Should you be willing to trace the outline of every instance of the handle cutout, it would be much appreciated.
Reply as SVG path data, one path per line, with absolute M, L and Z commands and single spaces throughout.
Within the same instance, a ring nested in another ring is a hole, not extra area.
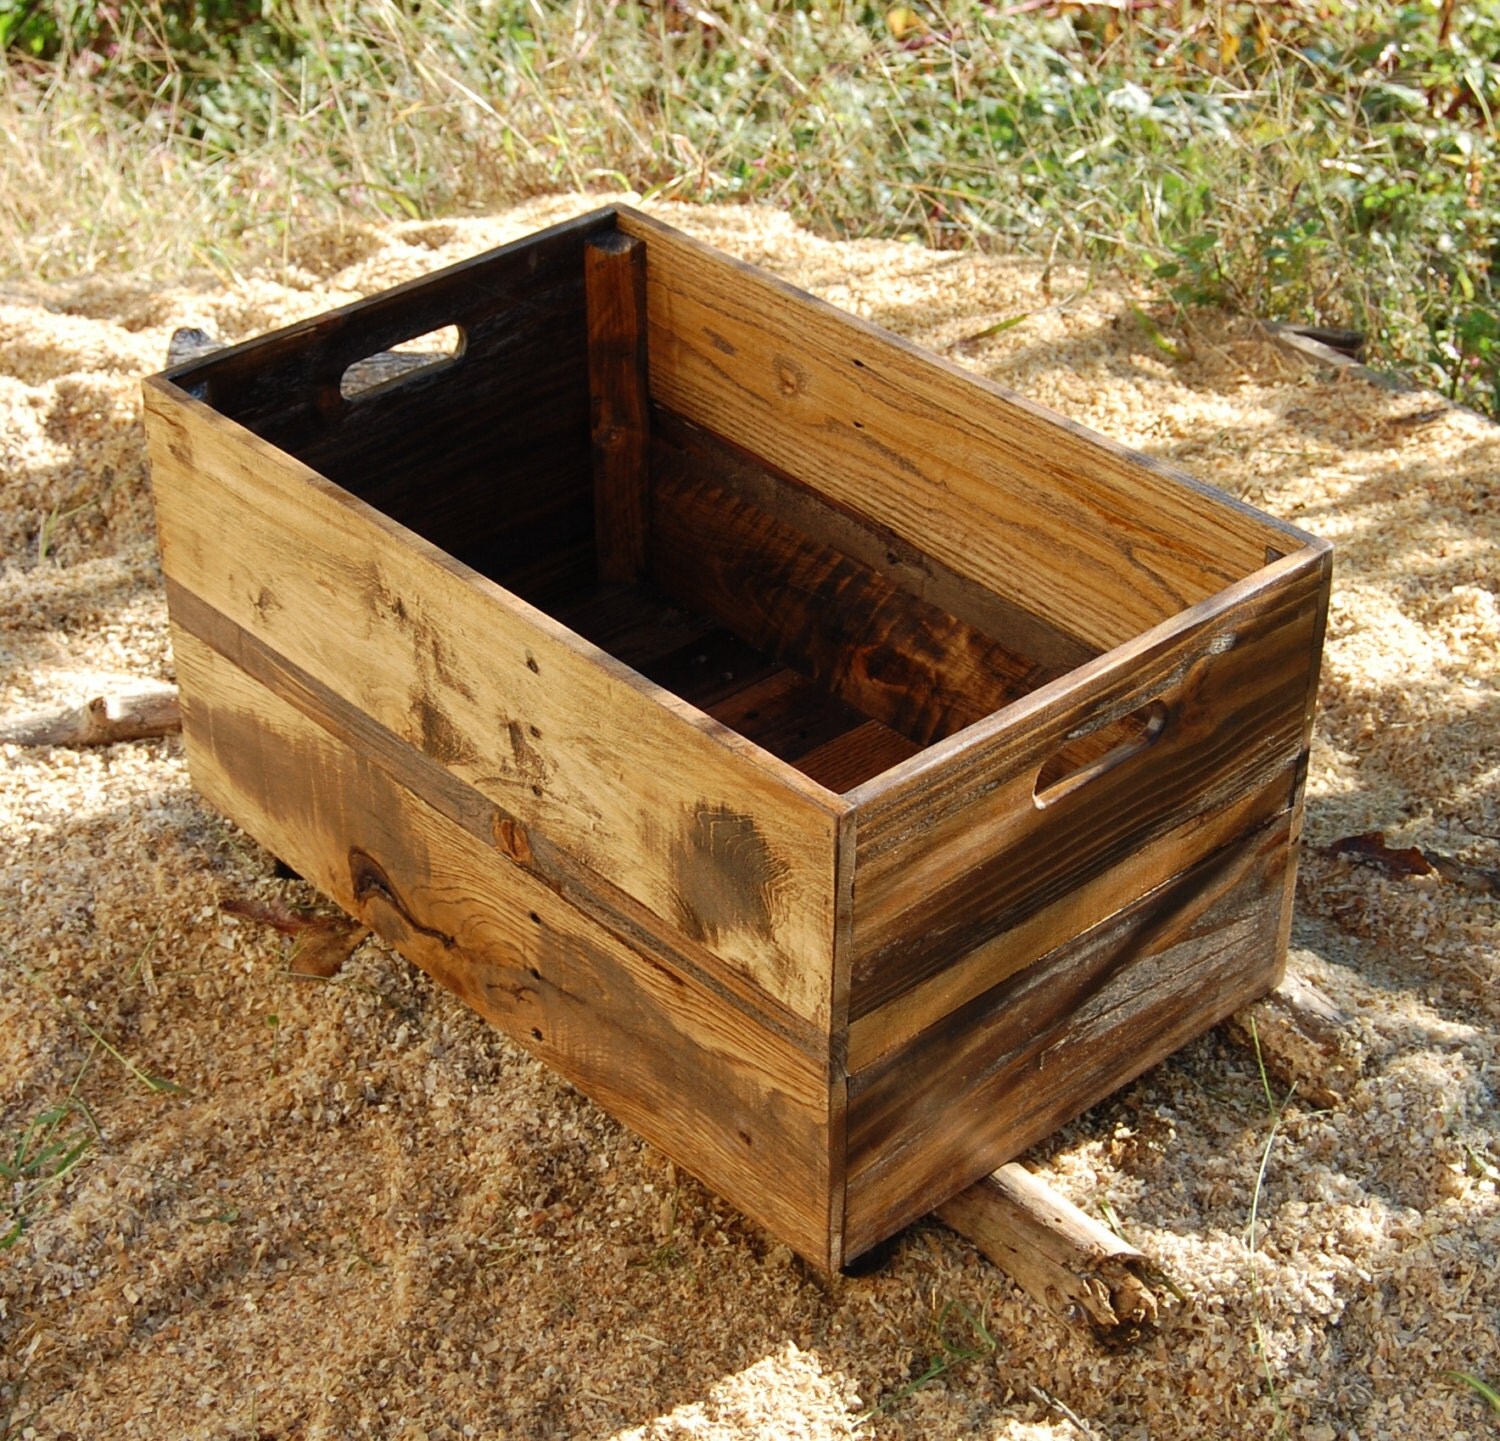
M 1040 769 L 1034 787 L 1034 801 L 1038 808 L 1044 808 L 1082 788 L 1145 751 L 1155 742 L 1166 726 L 1170 713 L 1165 703 L 1157 700 L 1082 735 L 1075 735 L 1050 756 Z
M 454 362 L 463 354 L 466 341 L 463 331 L 457 325 L 446 325 L 406 340 L 389 350 L 379 352 L 351 363 L 342 374 L 339 387 L 342 398 L 347 401 L 363 399 L 373 393 L 412 379 L 425 372 Z

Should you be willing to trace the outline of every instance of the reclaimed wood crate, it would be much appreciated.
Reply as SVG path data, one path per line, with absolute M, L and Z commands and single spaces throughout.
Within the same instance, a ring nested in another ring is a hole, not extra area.
M 627 209 L 616 206 L 147 381 L 147 426 L 191 777 L 206 797 L 345 908 L 640 1134 L 816 1265 L 837 1268 L 992 1170 L 1275 983 L 1283 964 L 1330 567 L 1329 546 Z M 369 356 L 446 327 L 453 353 L 363 390 L 351 383 Z

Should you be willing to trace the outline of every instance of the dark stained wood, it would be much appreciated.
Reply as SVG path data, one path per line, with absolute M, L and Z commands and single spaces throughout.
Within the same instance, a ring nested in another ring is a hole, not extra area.
M 555 611 L 559 618 L 641 673 L 832 790 L 847 790 L 915 753 L 918 747 L 897 733 L 859 713 L 810 680 L 777 663 L 726 628 L 669 605 L 635 587 L 608 584 L 574 597 Z
M 169 372 L 174 382 L 475 569 L 542 603 L 592 575 L 594 530 L 583 258 L 589 238 L 614 232 L 604 212 L 436 273 Z M 340 379 L 350 363 L 448 324 L 460 329 L 459 356 L 351 400 L 339 394 Z M 557 563 L 573 551 L 560 588 Z
M 663 656 L 699 642 L 717 629 L 715 623 L 690 613 L 636 585 L 610 584 L 591 586 L 576 592 L 550 609 L 550 613 L 566 625 L 633 668 L 644 671 Z
M 407 792 L 480 841 L 498 844 L 512 860 L 571 905 L 618 936 L 719 997 L 725 1005 L 743 1012 L 747 1024 L 770 1030 L 813 1056 L 827 1055 L 827 1035 L 743 980 L 709 951 L 651 913 L 603 875 L 589 869 L 568 852 L 454 775 L 451 770 L 398 736 L 169 578 L 167 586 L 175 643 L 180 650 L 185 640 L 203 645 L 352 750 L 379 765 Z
M 812 538 L 692 469 L 677 466 L 678 452 L 660 452 L 653 483 L 649 567 L 654 585 L 688 608 L 711 616 L 753 645 L 826 687 L 855 709 L 923 745 L 949 735 L 1005 706 L 1055 675 L 898 586 L 873 569 Z
M 603 582 L 625 582 L 641 577 L 645 555 L 648 407 L 645 246 L 617 231 L 590 239 L 583 250 L 588 332 L 588 359 L 598 573 Z
M 834 886 L 834 825 L 845 804 L 791 768 L 660 689 L 552 620 L 459 564 L 241 428 L 156 380 L 145 387 L 153 432 L 153 476 L 165 569 L 184 589 L 504 809 L 535 838 L 542 837 L 715 955 L 749 984 L 820 1027 L 828 1020 Z
M 1151 634 L 1037 692 L 1007 713 L 853 792 L 859 836 L 852 1013 L 857 1017 L 883 1005 L 1198 815 L 1206 815 L 1285 777 L 1283 805 L 1291 806 L 1299 771 L 1287 769 L 1304 753 L 1307 668 L 1327 580 L 1326 553 L 1278 562 L 1284 573 L 1245 582 Z M 1171 717 L 1149 748 L 1047 806 L 1038 806 L 1035 788 L 1040 770 L 1070 736 L 1106 717 L 1130 714 L 1152 699 L 1164 702 Z
M 622 208 L 596 215 L 146 382 L 146 417 L 191 770 L 202 791 L 366 923 L 820 1267 L 832 1268 L 948 1198 L 1274 982 L 1284 953 L 1331 562 L 1323 544 Z M 463 335 L 456 356 L 350 397 L 339 386 L 352 363 L 448 325 Z
M 646 242 L 653 399 L 807 484 L 832 502 L 902 535 L 917 549 L 1097 651 L 1120 645 L 1263 566 L 1268 546 L 1288 554 L 1309 544 L 1310 537 L 1139 453 L 1135 453 L 769 276 L 622 206 L 618 226 Z
M 877 721 L 872 720 L 798 757 L 795 765 L 808 777 L 835 792 L 847 792 L 916 754 L 920 748 L 906 737 Z
M 659 405 L 652 408 L 651 443 L 654 470 L 713 483 L 813 539 L 878 573 L 904 592 L 1002 644 L 1016 656 L 1026 658 L 1051 674 L 1062 673 L 1091 659 L 1099 652 L 1039 619 L 1031 610 L 1009 601 L 948 566 L 895 531 L 841 505 L 716 434 Z
M 830 1208 L 827 1063 L 807 1055 L 651 955 L 641 955 L 513 862 L 499 839 L 487 842 L 412 795 L 369 754 L 333 736 L 193 637 L 179 630 L 177 656 L 191 692 L 185 722 L 194 782 L 212 801 L 238 817 L 256 838 L 440 982 L 701 1179 L 820 1265 L 829 1265 Z
M 1218 852 L 1278 818 L 1293 819 L 1286 802 L 1298 769 L 1292 764 L 1259 788 L 1217 810 L 1192 817 L 1010 927 L 995 934 L 911 986 L 892 987 L 893 994 L 879 1006 L 851 1016 L 848 1054 L 850 1068 L 857 1071 L 910 1041 L 933 1024 L 1113 916 L 1136 899 L 1170 882 L 1193 860 Z
M 1183 1044 L 1187 1039 L 1277 983 L 1283 958 L 1275 948 L 1283 888 L 1292 881 L 1285 816 L 1191 868 L 1085 935 L 936 1023 L 911 1042 L 849 1078 L 846 1255 L 851 1258 L 1022 1151 Z

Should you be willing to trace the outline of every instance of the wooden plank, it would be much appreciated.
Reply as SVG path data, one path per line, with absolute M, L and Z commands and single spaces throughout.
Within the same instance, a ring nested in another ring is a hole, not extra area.
M 373 760 L 410 793 L 482 842 L 499 846 L 510 859 L 574 907 L 636 949 L 669 966 L 745 1013 L 750 1023 L 773 1031 L 813 1056 L 828 1056 L 827 1032 L 774 1001 L 707 950 L 621 891 L 611 880 L 588 869 L 431 758 L 346 701 L 168 578 L 167 595 L 174 627 L 206 645 L 344 744 Z
M 588 324 L 588 363 L 597 550 L 600 580 L 622 582 L 638 579 L 643 570 L 645 550 L 648 412 L 647 347 L 644 244 L 616 231 L 590 239 L 584 250 L 584 266 Z
M 1058 674 L 1092 659 L 1098 651 L 1051 627 L 1030 611 L 956 571 L 893 530 L 837 504 L 792 476 L 672 411 L 653 404 L 651 426 L 652 471 L 712 482 L 812 539 L 868 567 L 903 591 Z
M 1285 813 L 1296 767 L 1289 766 L 1269 783 L 1214 812 L 1198 816 L 1124 857 L 1040 910 L 956 957 L 912 987 L 888 986 L 892 994 L 874 1009 L 852 1011 L 848 1065 L 856 1071 L 906 1044 L 939 1020 L 1116 914 L 1142 896 L 1159 888 L 1182 870 L 1185 859 L 1211 855 Z
M 1187 823 L 1285 778 L 1284 806 L 1294 804 L 1306 734 L 1307 678 L 1328 570 L 1326 550 L 1291 558 L 1018 702 L 1000 714 L 850 793 L 859 818 L 852 1012 L 857 1017 L 878 1008 Z M 1037 804 L 1036 781 L 1053 754 L 1073 736 L 1159 700 L 1170 717 L 1147 749 L 1048 804 Z
M 936 1208 L 941 1221 L 970 1241 L 1036 1301 L 1063 1321 L 1085 1321 L 1096 1340 L 1111 1350 L 1134 1344 L 1154 1331 L 1159 1309 L 1153 1278 L 1156 1269 L 1143 1253 L 1105 1228 L 1035 1174 L 1016 1163 L 1008 1163 Z
M 455 324 L 465 334 L 460 366 L 471 369 L 503 349 L 505 337 L 534 344 L 528 319 L 547 318 L 549 302 L 544 301 L 539 316 L 527 309 L 562 286 L 577 294 L 578 337 L 583 340 L 582 255 L 587 239 L 614 231 L 613 210 L 601 210 L 466 260 L 168 371 L 165 378 L 222 414 L 292 451 L 307 437 L 354 415 L 367 422 L 401 397 L 447 389 L 444 370 L 425 371 L 409 385 L 390 392 L 372 392 L 368 400 L 347 401 L 338 393 L 343 372 L 353 363 L 420 335 Z M 506 395 L 493 396 L 490 414 L 503 412 Z M 540 339 L 556 346 L 557 337 L 544 333 Z M 327 417 L 321 426 L 308 417 L 315 415 Z
M 944 1018 L 909 1043 L 849 1077 L 846 1254 L 857 1255 L 1005 1162 L 1277 982 L 1282 962 L 1278 933 L 1282 891 L 1291 879 L 1286 815 L 1181 874 L 1090 933 Z
M 654 472 L 649 570 L 655 585 L 685 607 L 714 617 L 751 644 L 826 687 L 852 707 L 924 746 L 990 714 L 1056 675 L 905 590 L 875 570 L 812 537 L 705 477 L 697 468 L 678 467 L 674 452 L 666 452 Z
M 798 757 L 795 764 L 807 776 L 832 791 L 843 794 L 914 755 L 920 749 L 903 735 L 876 721 L 868 722 Z
M 582 542 L 592 571 L 593 516 L 583 258 L 588 238 L 613 231 L 609 213 L 600 213 L 461 263 L 173 371 L 183 387 L 489 577 L 510 582 L 537 560 Z M 452 325 L 463 336 L 458 357 L 351 400 L 340 394 L 340 380 L 348 365 L 409 338 Z M 527 595 L 551 594 L 550 572 L 544 569 Z
M 637 214 L 620 208 L 618 226 L 647 243 L 652 395 L 660 403 L 810 485 L 829 500 L 905 537 L 920 550 L 1094 650 L 1109 650 L 1261 568 L 1271 548 L 1283 554 L 1307 545 L 1309 538 L 1158 462 L 1120 447 L 1048 411 Z
M 830 1007 L 835 821 L 845 807 L 837 798 L 270 446 L 157 379 L 145 386 L 165 572 L 185 589 L 496 803 L 522 825 L 713 953 L 743 979 L 804 1020 L 824 1027 Z
M 368 752 L 345 744 L 180 628 L 173 640 L 186 696 L 185 727 L 194 785 L 343 907 L 609 1111 L 816 1264 L 830 1267 L 829 1108 L 827 1065 L 759 1027 L 694 982 L 623 944 L 489 844 L 415 797 Z

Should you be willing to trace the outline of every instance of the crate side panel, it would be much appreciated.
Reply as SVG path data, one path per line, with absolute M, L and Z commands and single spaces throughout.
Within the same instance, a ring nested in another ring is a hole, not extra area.
M 1137 902 L 1182 871 L 1185 859 L 1209 856 L 1285 812 L 1301 768 L 1295 762 L 1260 788 L 1208 814 L 1199 815 L 1120 860 L 1054 902 L 952 960 L 910 989 L 901 990 L 875 1009 L 859 1015 L 850 1026 L 848 1067 L 857 1072 L 907 1043 L 951 1013 Z
M 630 212 L 620 212 L 619 225 L 647 241 L 652 398 L 816 487 L 834 501 L 889 527 L 938 559 L 1091 647 L 1108 650 L 1261 567 L 1270 546 L 1285 554 L 1306 538 L 1206 487 L 895 339 L 749 267 Z
M 185 731 L 194 781 L 203 794 L 352 914 L 614 1115 L 808 1258 L 825 1267 L 829 1259 L 829 1096 L 826 1067 L 671 970 L 627 946 L 484 842 L 412 794 L 368 754 L 350 747 L 185 631 L 173 637 L 183 682 Z
M 913 1041 L 849 1078 L 846 1254 L 857 1255 L 1041 1139 L 1276 983 L 1284 961 L 1279 928 L 1283 896 L 1292 879 L 1289 814 L 1284 814 L 1163 885 L 1121 914 L 932 1026 Z
M 858 562 L 896 588 L 996 642 L 1045 671 L 1059 674 L 1094 658 L 1098 651 L 1051 627 L 1034 614 L 948 566 L 895 531 L 830 500 L 793 476 L 662 406 L 651 407 L 651 460 L 656 474 L 669 474 L 683 483 L 712 483 L 819 544 Z
M 851 1010 L 856 1017 L 872 1012 L 1175 831 L 1184 839 L 1176 870 L 1202 856 L 1189 824 L 1279 781 L 1286 786 L 1278 806 L 1293 804 L 1307 742 L 1308 675 L 1313 669 L 1327 579 L 1326 554 L 1288 559 L 1143 640 L 1092 663 L 909 765 L 852 793 L 859 824 Z M 1037 780 L 1052 757 L 1089 726 L 1160 704 L 1165 720 L 1151 742 L 1043 806 L 1036 798 Z
M 725 974 L 825 1034 L 830 1012 L 836 798 L 635 675 L 542 614 L 480 578 L 240 428 L 158 381 L 147 386 L 149 429 L 165 572 L 175 583 L 504 809 L 518 838 L 532 833 L 615 886 L 721 961 Z
M 540 556 L 577 583 L 593 569 L 593 526 L 583 254 L 589 230 L 565 229 L 452 269 L 242 347 L 220 365 L 210 361 L 198 384 L 215 407 L 471 566 L 496 579 L 522 577 Z M 339 395 L 344 367 L 374 350 L 449 324 L 461 326 L 465 344 L 457 360 L 395 380 L 350 400 Z

